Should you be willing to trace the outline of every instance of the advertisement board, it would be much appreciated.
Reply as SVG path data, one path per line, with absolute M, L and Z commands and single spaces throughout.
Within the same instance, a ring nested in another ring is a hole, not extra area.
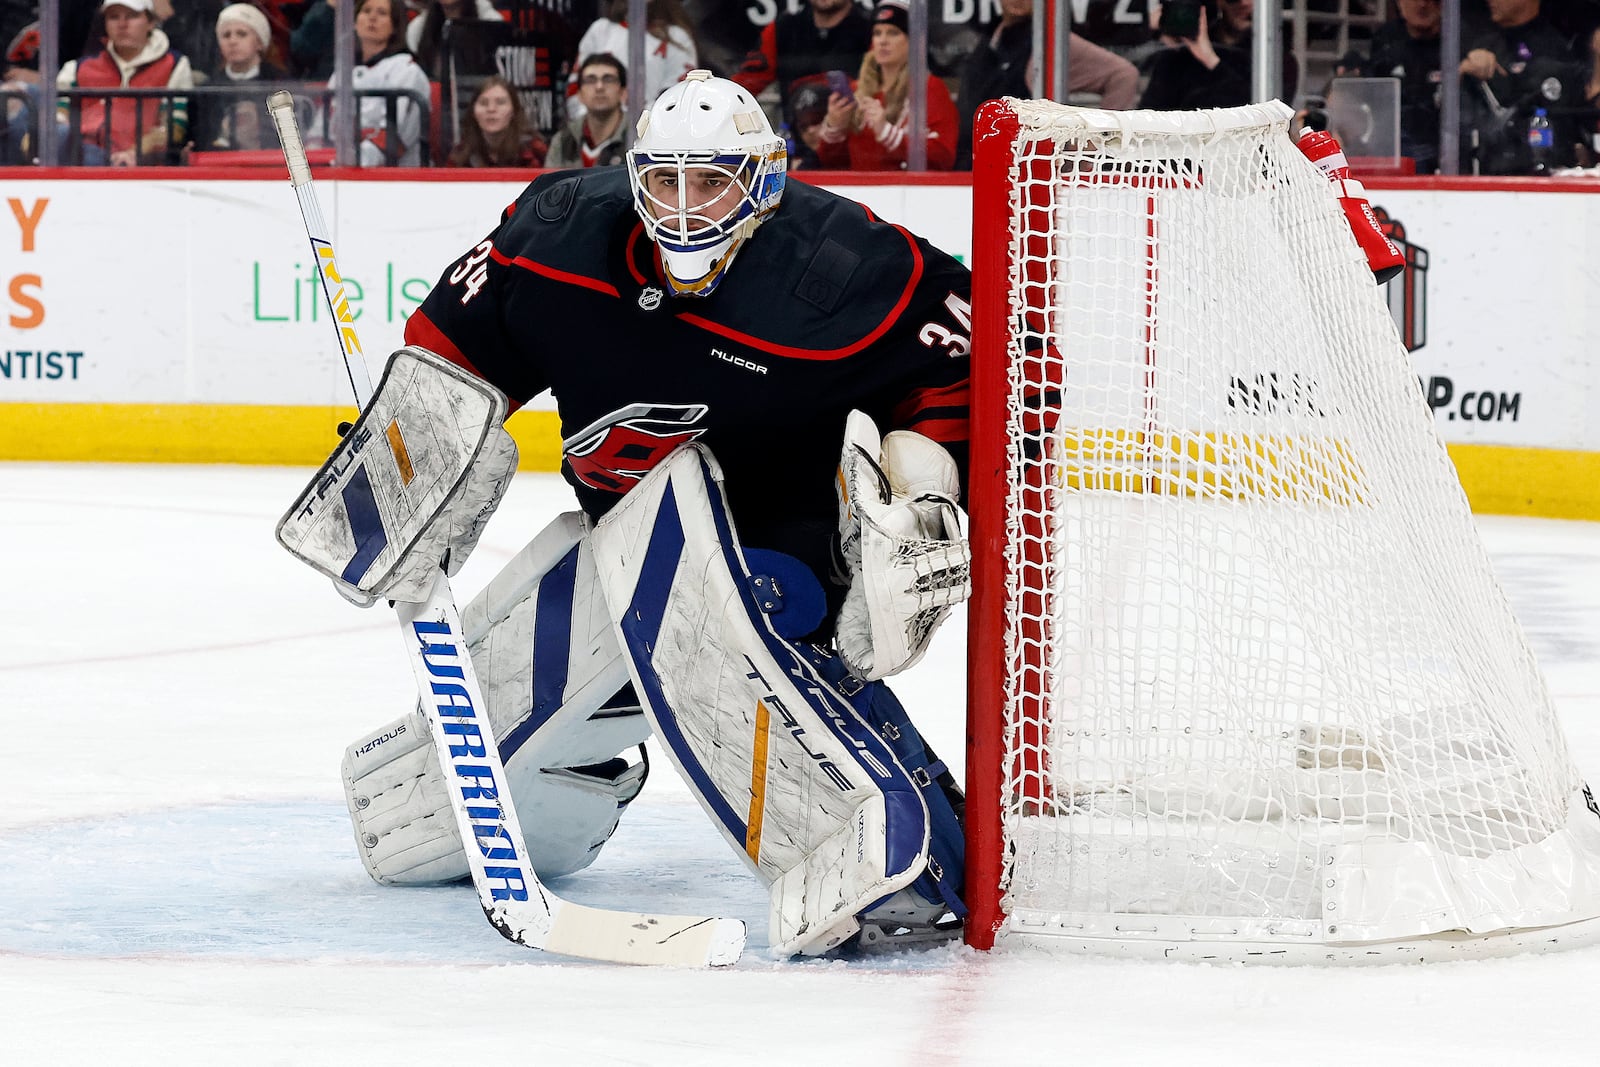
M 9 180 L 0 197 L 0 458 L 315 462 L 326 453 L 328 410 L 348 407 L 348 391 L 290 187 L 275 176 L 270 180 Z M 1416 181 L 1391 190 L 1373 182 L 1372 202 L 1408 252 L 1412 270 L 1388 289 L 1389 304 L 1438 427 L 1450 443 L 1600 454 L 1600 425 L 1589 415 L 1600 392 L 1600 376 L 1590 340 L 1599 334 L 1600 197 L 1566 186 L 1555 192 L 1430 187 Z M 522 187 L 518 181 L 322 180 L 317 184 L 364 346 L 374 367 L 401 342 L 405 323 L 445 267 L 489 232 Z M 970 258 L 971 188 L 948 178 L 935 183 L 835 185 L 887 220 L 907 224 L 956 257 Z M 520 419 L 526 466 L 554 467 L 559 455 L 551 404 L 542 397 Z M 251 423 L 247 440 L 236 431 L 241 418 Z

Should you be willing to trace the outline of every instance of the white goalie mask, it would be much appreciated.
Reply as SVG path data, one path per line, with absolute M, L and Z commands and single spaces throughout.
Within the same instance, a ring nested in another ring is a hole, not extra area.
M 708 296 L 723 278 L 739 248 L 780 205 L 787 165 L 787 150 L 751 94 L 734 83 L 698 69 L 664 91 L 638 123 L 638 140 L 626 155 L 634 204 L 649 237 L 659 248 L 669 287 L 678 296 Z

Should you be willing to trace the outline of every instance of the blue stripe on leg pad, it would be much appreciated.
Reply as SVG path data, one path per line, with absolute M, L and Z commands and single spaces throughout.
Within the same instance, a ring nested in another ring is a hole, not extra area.
M 563 704 L 569 675 L 572 618 L 579 548 L 575 545 L 539 582 L 535 610 L 533 674 L 533 719 L 546 720 Z
M 705 804 L 735 840 L 742 842 L 748 830 L 745 821 L 728 805 L 683 734 L 650 659 L 664 621 L 666 607 L 684 547 L 685 538 L 673 483 L 669 481 L 663 493 L 631 602 L 620 626 L 645 693 L 641 694 L 652 710 L 660 741 L 671 749 Z
M 502 760 L 507 761 L 564 706 L 569 678 L 572 617 L 572 607 L 576 586 L 578 546 L 574 545 L 559 562 L 540 578 L 536 590 L 533 648 L 533 671 L 530 713 L 500 738 L 499 749 Z
M 341 491 L 341 495 L 356 548 L 356 552 L 340 575 L 341 580 L 357 587 L 375 559 L 389 545 L 372 487 L 364 465 L 357 467 Z

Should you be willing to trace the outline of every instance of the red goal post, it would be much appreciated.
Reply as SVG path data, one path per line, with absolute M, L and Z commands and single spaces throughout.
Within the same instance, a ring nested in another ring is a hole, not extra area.
M 980 949 L 1010 939 L 1110 954 L 1340 962 L 1488 955 L 1583 942 L 1600 931 L 1600 813 L 1576 769 L 1538 666 L 1499 588 L 1384 302 L 1324 179 L 1287 138 L 1288 108 L 1276 103 L 1207 112 L 1111 112 L 1005 99 L 979 110 L 974 145 L 972 466 L 969 491 L 974 587 L 969 613 L 967 941 Z

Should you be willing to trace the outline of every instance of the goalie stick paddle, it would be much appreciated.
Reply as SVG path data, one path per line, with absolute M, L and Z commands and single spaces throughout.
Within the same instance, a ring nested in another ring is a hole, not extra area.
M 480 903 L 490 923 L 507 938 L 519 944 L 569 956 L 620 963 L 695 966 L 730 965 L 740 957 L 745 939 L 744 923 L 734 919 L 620 912 L 587 907 L 563 900 L 542 886 L 531 864 L 510 795 L 506 775 L 466 643 L 447 576 L 441 568 L 425 602 L 395 604 L 407 653 L 438 755 Z M 317 201 L 290 94 L 280 90 L 269 97 L 268 108 L 277 129 L 357 406 L 364 407 L 373 389 L 334 256 L 332 242 Z

